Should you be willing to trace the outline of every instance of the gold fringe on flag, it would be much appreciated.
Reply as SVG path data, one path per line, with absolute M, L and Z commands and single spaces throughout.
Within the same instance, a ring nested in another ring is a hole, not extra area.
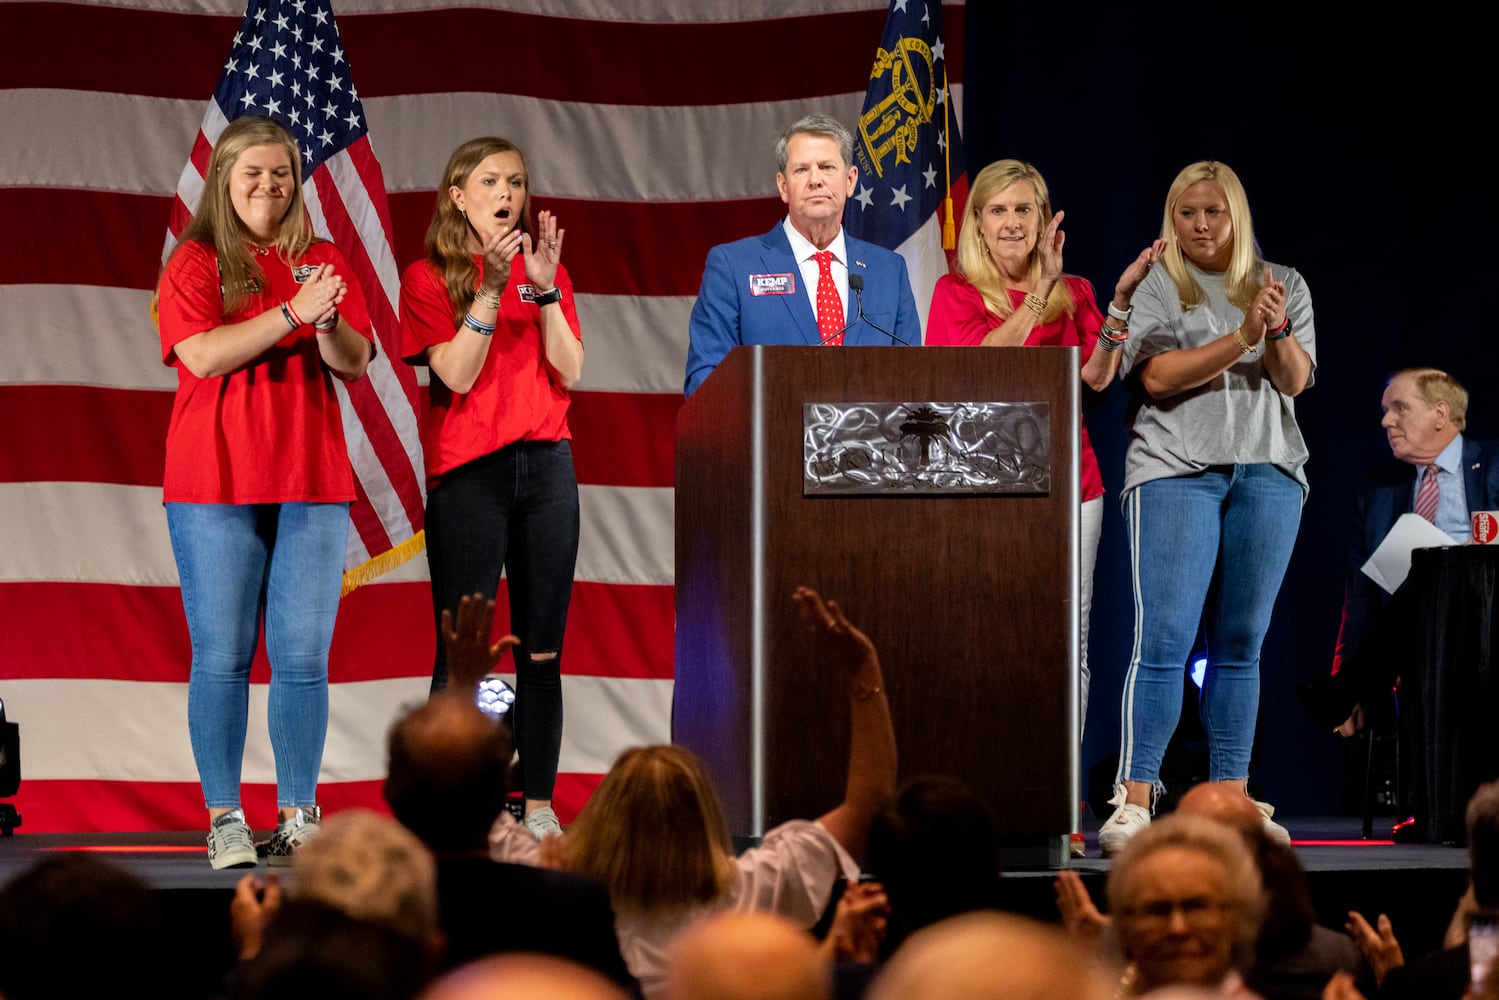
M 402 565 L 424 549 L 425 545 L 424 531 L 419 531 L 409 539 L 387 551 L 343 573 L 341 596 L 346 596 L 359 587 Z
M 944 92 L 944 148 L 946 191 L 943 201 L 942 247 L 946 252 L 956 248 L 956 232 L 953 201 L 951 194 L 952 185 L 950 160 L 952 143 L 950 137 L 951 94 L 944 60 L 943 74 Z

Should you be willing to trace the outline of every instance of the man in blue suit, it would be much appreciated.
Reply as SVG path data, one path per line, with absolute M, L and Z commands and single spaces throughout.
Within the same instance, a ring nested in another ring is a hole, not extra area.
M 1320 694 L 1312 693 L 1308 704 L 1321 720 L 1349 737 L 1358 729 L 1357 705 L 1381 689 L 1387 690 L 1402 669 L 1395 634 L 1381 625 L 1403 618 L 1403 588 L 1389 595 L 1360 570 L 1402 515 L 1418 510 L 1417 498 L 1429 466 L 1434 468 L 1437 495 L 1432 520 L 1459 545 L 1469 540 L 1471 511 L 1499 509 L 1499 443 L 1464 438 L 1468 393 L 1451 375 L 1433 368 L 1408 368 L 1393 374 L 1382 397 L 1383 425 L 1395 460 L 1369 476 L 1357 501 L 1349 537 L 1347 577 L 1343 616 L 1333 660 L 1334 682 Z
M 790 345 L 919 346 L 922 334 L 904 260 L 892 251 L 845 235 L 842 225 L 844 205 L 854 191 L 859 170 L 852 163 L 853 136 L 835 117 L 817 114 L 802 118 L 783 131 L 776 145 L 778 190 L 787 207 L 787 219 L 766 234 L 714 247 L 708 254 L 699 295 L 691 313 L 684 393 L 690 396 L 733 348 L 745 344 Z M 829 277 L 824 277 L 817 254 L 830 251 Z

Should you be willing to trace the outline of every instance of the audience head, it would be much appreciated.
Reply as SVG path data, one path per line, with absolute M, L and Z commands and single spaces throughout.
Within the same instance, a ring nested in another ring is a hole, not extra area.
M 871 1000 L 905 1000 L 915 996 L 927 1000 L 1052 1000 L 1063 996 L 1072 1000 L 1109 1000 L 1117 980 L 1098 965 L 1092 951 L 1051 925 L 1016 915 L 989 912 L 965 914 L 942 921 L 913 934 L 873 980 L 866 995 Z
M 1200 816 L 1174 814 L 1155 821 L 1135 836 L 1115 861 L 1107 882 L 1108 901 L 1125 956 L 1136 965 L 1139 992 L 1174 984 L 1215 986 L 1232 970 L 1248 964 L 1264 908 L 1261 878 L 1244 836 L 1220 823 Z
M 412 833 L 395 820 L 366 809 L 350 809 L 339 812 L 324 822 L 318 836 L 297 851 L 294 863 L 294 877 L 288 889 L 289 898 L 319 903 L 366 923 L 383 927 L 424 945 L 439 939 L 435 863 L 431 853 Z
M 960 232 L 958 262 L 960 271 L 971 280 L 989 274 L 998 275 L 1003 271 L 1013 276 L 1023 271 L 1034 277 L 1039 275 L 1038 237 L 1045 232 L 1054 215 L 1047 186 L 1040 172 L 1029 163 L 1014 159 L 1001 159 L 983 168 L 973 180 Z
M 664 1000 L 827 1000 L 831 995 L 830 970 L 809 934 L 785 918 L 765 912 L 724 912 L 698 922 L 675 939 L 668 956 Z
M 1470 872 L 1475 898 L 1480 907 L 1491 909 L 1499 908 L 1499 780 L 1481 784 L 1469 800 L 1466 812 L 1466 827 Z
M 517 952 L 481 958 L 452 970 L 435 981 L 421 996 L 421 1000 L 598 1000 L 628 1000 L 628 995 L 616 984 L 594 970 L 568 960 L 542 954 Z
M 1465 388 L 1447 373 L 1433 368 L 1406 368 L 1392 375 L 1380 400 L 1383 413 L 1381 423 L 1394 457 L 1417 466 L 1430 464 L 1465 427 L 1468 394 Z
M 824 248 L 840 229 L 846 200 L 853 194 L 857 179 L 857 168 L 852 165 L 852 136 L 841 122 L 829 115 L 813 114 L 798 120 L 784 130 L 776 142 L 777 185 L 793 228 L 816 245 Z
M 505 806 L 513 744 L 508 724 L 491 718 L 463 697 L 436 697 L 417 706 L 398 719 L 387 736 L 388 764 L 383 794 L 395 817 L 435 852 L 486 851 L 489 830 Z
M 260 952 L 240 967 L 232 981 L 229 1000 L 256 1000 L 297 995 L 365 1000 L 409 1000 L 421 990 L 436 967 L 434 954 L 422 942 L 388 925 L 360 919 L 336 908 L 311 899 L 287 899 L 277 914 Z
M 702 904 L 717 900 L 730 888 L 734 875 L 732 844 L 718 797 L 699 758 L 687 749 L 671 744 L 627 749 L 614 764 L 568 830 L 571 868 L 604 882 L 617 909 L 651 911 Z
M 1201 816 L 1225 824 L 1252 838 L 1265 837 L 1264 817 L 1252 800 L 1237 786 L 1231 783 L 1207 781 L 1193 786 L 1181 798 L 1175 810 L 1177 814 Z
M 171 968 L 165 944 L 167 937 L 154 892 L 147 884 L 113 864 L 85 853 L 60 853 L 43 858 L 13 878 L 0 892 L 0 995 L 7 1000 L 51 1000 L 58 997 L 93 995 L 108 983 L 151 984 L 154 996 L 187 995 L 162 972 Z
M 1002 859 L 997 828 L 988 806 L 964 781 L 945 775 L 924 775 L 905 782 L 876 816 L 871 831 L 865 869 L 883 884 L 892 911 L 883 950 L 888 953 L 896 949 L 907 935 L 929 924 L 967 911 L 997 907 Z

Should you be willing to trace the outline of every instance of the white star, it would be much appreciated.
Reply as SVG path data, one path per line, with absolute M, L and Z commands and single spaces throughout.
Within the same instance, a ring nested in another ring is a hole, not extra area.
M 358 114 L 351 110 L 348 116 L 344 119 L 351 130 L 358 129 L 361 125 L 361 121 Z
M 304 159 L 309 163 L 311 163 L 313 159 L 313 155 L 311 151 L 307 149 L 304 149 L 303 152 Z
M 284 14 L 276 16 L 275 22 L 278 29 L 283 31 L 286 30 L 288 23 L 287 19 Z
M 301 96 L 301 87 L 300 83 L 294 80 L 292 83 L 290 88 L 293 95 L 299 97 Z
M 255 19 L 257 24 L 263 24 L 266 16 L 265 10 L 259 10 L 256 12 Z
M 329 12 L 320 9 L 320 10 L 314 12 L 314 18 L 318 23 L 320 25 L 326 24 L 326 20 Z
M 258 52 L 262 45 L 262 40 L 258 36 L 251 39 L 248 46 L 252 51 Z
M 247 91 L 241 99 L 242 103 L 245 107 L 253 107 L 255 103 L 255 98 L 252 92 Z
M 344 61 L 344 55 L 343 50 L 339 47 L 335 46 L 331 53 L 336 64 Z
M 291 60 L 292 64 L 295 69 L 300 69 L 302 61 L 299 53 L 294 53 Z
M 336 76 L 332 76 L 329 81 L 329 85 L 332 90 L 341 91 L 342 89 L 342 82 L 340 78 Z
M 318 136 L 324 146 L 332 145 L 333 134 L 326 129 Z
M 279 101 L 272 99 L 267 101 L 266 108 L 266 112 L 267 116 L 273 116 L 280 112 L 280 108 Z
M 872 189 L 861 185 L 858 193 L 855 198 L 865 209 L 872 208 Z
M 945 132 L 939 130 L 938 135 L 938 146 L 939 150 L 945 150 L 947 147 Z
M 246 68 L 245 73 L 247 79 L 254 79 L 258 77 L 259 68 L 258 64 L 252 63 Z
M 906 8 L 907 0 L 895 0 L 894 10 L 903 13 L 907 12 Z
M 292 34 L 295 40 L 300 43 L 302 39 L 302 28 L 299 26 L 295 26 L 292 30 Z
M 928 169 L 922 173 L 925 180 L 925 186 L 931 188 L 935 188 L 935 180 L 937 172 L 934 167 L 929 165 Z
M 274 58 L 279 60 L 285 57 L 285 44 L 277 43 L 272 46 L 272 53 Z
M 273 70 L 269 78 L 269 82 L 274 87 L 283 86 L 282 79 L 282 73 L 279 71 Z
M 945 104 L 947 95 L 947 88 L 945 84 L 938 88 L 937 93 L 937 105 L 941 106 Z
M 314 37 L 310 43 L 312 51 L 320 53 L 322 50 L 323 42 L 322 38 Z
M 327 118 L 336 118 L 338 111 L 337 105 L 330 100 L 324 107 L 324 116 Z
M 301 14 L 305 12 L 305 5 L 304 0 L 295 0 L 293 6 L 297 14 Z
M 945 49 L 944 43 L 939 37 L 932 48 L 934 62 L 944 59 Z
M 930 20 L 929 7 L 924 4 L 923 13 L 921 20 L 924 24 L 930 25 Z
M 894 190 L 891 206 L 900 208 L 903 212 L 905 204 L 913 199 L 907 193 L 903 184 L 900 188 Z
M 305 70 L 309 80 L 316 80 L 318 77 L 318 70 L 316 66 L 310 62 Z
M 226 72 L 232 73 L 237 71 L 237 63 L 235 59 L 232 58 L 226 63 L 224 68 Z
M 237 48 L 242 40 L 242 34 L 237 31 L 233 38 L 231 49 Z
M 299 126 L 301 123 L 300 113 L 294 107 L 288 110 L 288 116 L 291 123 Z

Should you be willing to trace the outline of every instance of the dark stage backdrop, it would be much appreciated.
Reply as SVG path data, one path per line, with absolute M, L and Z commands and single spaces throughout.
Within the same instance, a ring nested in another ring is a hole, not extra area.
M 1490 130 L 1474 119 L 1490 102 L 1474 70 L 1493 55 L 1480 51 L 1480 30 L 1455 4 L 1426 5 L 1383 19 L 1370 8 L 1309 6 L 1294 14 L 1283 5 L 1166 3 L 1076 5 L 972 2 L 967 6 L 965 124 L 970 173 L 1003 156 L 1031 161 L 1048 181 L 1054 206 L 1066 212 L 1065 268 L 1089 278 L 1105 298 L 1123 266 L 1158 233 L 1166 190 L 1180 167 L 1205 157 L 1229 163 L 1243 179 L 1264 255 L 1301 271 L 1314 297 L 1319 358 L 1316 381 L 1297 401 L 1297 415 L 1310 449 L 1308 496 L 1296 548 L 1263 651 L 1263 692 L 1253 791 L 1288 814 L 1325 814 L 1337 811 L 1343 770 L 1341 738 L 1318 731 L 1294 697 L 1294 683 L 1327 672 L 1339 618 L 1346 523 L 1363 471 L 1389 454 L 1379 423 L 1384 377 L 1403 365 L 1430 364 L 1453 372 L 1472 392 L 1469 434 L 1487 438 L 1499 433 L 1499 399 L 1492 344 L 1495 194 L 1486 155 Z M 1120 688 L 1132 641 L 1128 551 L 1118 500 L 1123 468 L 1125 390 L 1116 382 L 1085 414 L 1109 493 L 1095 585 L 1089 655 L 1093 676 L 1084 752 L 1085 769 L 1118 753 Z

